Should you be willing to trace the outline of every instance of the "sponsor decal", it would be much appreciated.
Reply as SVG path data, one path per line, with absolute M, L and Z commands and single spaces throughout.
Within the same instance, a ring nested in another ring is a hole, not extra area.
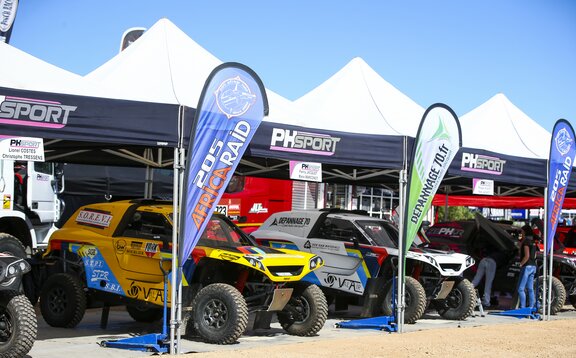
M 462 238 L 464 234 L 464 230 L 462 229 L 451 227 L 432 227 L 428 229 L 427 233 L 428 235 L 441 236 L 456 238 Z
M 217 205 L 215 209 L 215 212 L 223 215 L 228 216 L 228 206 L 226 205 Z
M 224 259 L 222 260 L 234 261 L 240 258 L 242 256 L 237 256 L 227 253 L 220 253 L 219 258 Z
M 422 118 L 413 149 L 408 185 L 406 189 L 407 203 L 405 207 L 405 220 L 403 240 L 403 251 L 400 258 L 404 260 L 422 222 L 424 215 L 430 207 L 433 198 L 444 176 L 461 145 L 461 132 L 457 116 L 449 107 L 443 104 L 436 104 L 429 107 Z
M 183 200 L 184 206 L 182 216 L 180 257 L 189 257 L 193 249 L 198 241 L 228 184 L 245 150 L 263 118 L 268 112 L 266 95 L 263 84 L 253 71 L 243 65 L 235 63 L 226 63 L 217 67 L 210 75 L 204 86 L 195 115 L 195 123 L 188 152 L 186 180 Z
M 322 165 L 321 163 L 290 161 L 290 179 L 307 181 L 322 182 Z
M 422 185 L 422 189 L 417 199 L 413 210 L 410 216 L 410 221 L 415 224 L 418 223 L 419 220 L 424 211 L 426 204 L 434 193 L 439 184 L 442 179 L 441 175 L 443 167 L 446 167 L 446 163 L 451 149 L 442 143 L 437 147 L 432 160 L 433 165 L 426 171 L 419 171 L 418 175 L 419 175 Z M 418 167 L 423 170 L 423 167 L 419 166 Z
M 502 175 L 506 161 L 502 159 L 495 157 L 478 154 L 464 152 L 462 155 L 461 168 L 462 171 L 469 171 L 474 172 L 485 173 L 495 175 Z
M 558 132 L 555 138 L 554 137 L 554 142 L 558 151 L 561 155 L 566 155 L 569 151 L 573 143 L 573 140 L 568 131 L 566 128 L 561 128 Z
M 82 246 L 78 251 L 79 256 L 82 257 L 86 257 L 92 259 L 93 259 L 98 255 L 98 251 L 96 247 L 92 246 Z
M 92 271 L 92 273 L 90 279 L 91 282 L 101 281 L 102 280 L 107 281 L 110 273 L 109 272 L 105 270 L 96 269 Z
M 164 294 L 163 289 L 156 288 L 152 287 L 145 287 L 140 285 L 133 280 L 126 294 L 130 297 L 142 299 L 146 301 L 164 302 Z
M 245 114 L 256 101 L 256 96 L 251 90 L 247 83 L 238 76 L 224 80 L 217 89 L 215 94 L 216 98 L 216 103 L 221 112 L 225 114 L 228 119 Z
M 132 241 L 134 242 L 131 242 L 130 247 L 126 249 L 126 253 L 129 254 L 140 256 L 144 256 L 145 254 L 144 250 L 142 250 L 143 244 L 143 242 L 136 241 Z
M 116 242 L 115 247 L 116 252 L 121 254 L 124 253 L 124 252 L 126 248 L 126 241 L 121 239 Z
M 309 225 L 311 220 L 310 218 L 302 217 L 281 217 L 279 218 L 275 218 L 272 223 L 271 226 L 276 226 L 297 227 L 301 227 Z
M 549 254 L 560 218 L 564 200 L 568 185 L 576 153 L 574 146 L 574 131 L 569 122 L 561 119 L 557 121 L 554 127 L 551 141 L 549 158 L 548 163 L 548 188 L 546 231 L 546 254 Z
M 92 227 L 104 229 L 104 228 L 108 228 L 113 217 L 109 212 L 90 210 L 81 210 L 78 214 L 76 218 L 76 223 L 80 225 L 84 225 Z
M 18 4 L 18 0 L 0 0 L 0 33 L 7 33 L 11 28 L 13 24 L 16 15 Z M 0 42 L 7 42 L 5 37 L 1 35 Z
M 263 204 L 261 203 L 254 203 L 252 207 L 249 211 L 249 213 L 256 214 L 264 213 L 268 213 L 268 208 L 263 207 Z
M 342 278 L 332 274 L 328 274 L 324 281 L 328 287 L 342 289 L 359 294 L 363 294 L 363 286 L 361 282 L 345 278 Z
M 192 214 L 192 218 L 197 229 L 201 227 L 206 219 L 211 208 L 214 207 L 214 203 L 220 194 L 220 191 L 230 179 L 233 173 L 232 169 L 240 155 L 240 152 L 246 143 L 246 140 L 251 131 L 251 127 L 249 123 L 245 121 L 239 121 L 231 132 L 232 134 L 226 143 L 216 138 L 203 161 L 200 169 L 196 174 L 193 183 L 200 189 L 202 193 L 199 198 Z
M 65 127 L 68 121 L 70 114 L 75 111 L 77 107 L 62 104 L 58 102 L 40 100 L 7 96 L 0 96 L 0 123 L 25 126 L 29 126 L 49 128 L 61 128 Z
M 312 249 L 326 250 L 333 251 L 340 251 L 341 246 L 336 245 L 327 243 L 315 242 L 314 240 L 310 245 Z
M 44 161 L 44 151 L 43 140 L 42 138 L 20 137 L 14 137 L 12 138 L 0 139 L 0 152 L 2 155 L 2 159 L 36 161 Z
M 146 256 L 151 257 L 152 257 L 161 250 L 159 248 L 159 243 L 155 243 L 147 242 L 145 245 L 145 252 Z
M 12 198 L 10 194 L 4 194 L 3 197 L 3 209 L 10 209 L 12 200 Z
M 341 140 L 341 138 L 323 134 L 276 128 L 273 128 L 271 139 L 270 150 L 291 152 L 327 156 L 331 156 L 335 154 L 337 145 Z

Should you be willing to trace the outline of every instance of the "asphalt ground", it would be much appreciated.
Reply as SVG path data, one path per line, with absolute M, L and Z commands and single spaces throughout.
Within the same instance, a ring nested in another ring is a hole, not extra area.
M 113 307 L 110 311 L 107 328 L 103 329 L 100 325 L 102 309 L 90 309 L 76 328 L 72 329 L 54 328 L 47 325 L 36 307 L 38 322 L 38 337 L 28 356 L 36 358 L 51 357 L 72 357 L 76 358 L 109 357 L 147 357 L 155 353 L 105 347 L 100 346 L 101 341 L 110 341 L 148 334 L 162 333 L 161 323 L 153 324 L 144 324 L 133 321 L 123 307 Z M 235 345 L 217 345 L 207 344 L 197 340 L 181 339 L 181 353 L 222 351 L 254 348 L 276 344 L 284 344 L 373 335 L 392 334 L 401 334 L 373 329 L 359 329 L 337 328 L 337 323 L 357 319 L 356 313 L 360 308 L 352 306 L 347 312 L 334 312 L 331 305 L 328 319 L 322 330 L 314 337 L 300 337 L 288 335 L 274 319 L 269 329 L 252 329 L 250 323 L 246 332 Z M 480 311 L 476 310 L 472 316 L 463 321 L 445 320 L 432 310 L 414 324 L 404 326 L 405 332 L 433 329 L 480 326 L 513 323 L 529 319 L 504 316 L 491 314 L 501 310 L 486 310 L 484 316 L 480 315 Z M 558 314 L 551 317 L 552 320 L 563 319 L 576 319 L 576 310 L 571 306 L 566 306 Z

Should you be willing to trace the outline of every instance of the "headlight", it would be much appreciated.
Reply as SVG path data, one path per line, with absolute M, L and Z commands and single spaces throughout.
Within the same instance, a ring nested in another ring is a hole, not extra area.
M 253 257 L 245 257 L 245 258 L 250 264 L 252 266 L 262 271 L 265 271 L 265 267 L 262 262 L 258 259 Z
M 576 269 L 576 260 L 569 259 L 565 261 L 568 262 L 566 263 L 574 269 Z
M 469 267 L 475 264 L 475 260 L 470 256 L 468 256 L 466 260 L 466 267 Z
M 319 256 L 315 256 L 311 258 L 309 262 L 309 268 L 310 270 L 314 270 L 322 266 L 323 266 L 323 259 Z
M 22 275 L 30 271 L 31 267 L 29 263 L 22 259 L 21 259 L 7 265 L 7 267 L 1 272 L 5 272 L 6 278 L 10 278 L 14 277 L 18 275 Z

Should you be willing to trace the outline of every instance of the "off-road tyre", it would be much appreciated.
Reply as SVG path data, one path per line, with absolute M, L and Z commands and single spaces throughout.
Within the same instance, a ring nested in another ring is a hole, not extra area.
M 470 281 L 466 279 L 462 279 L 455 285 L 450 293 L 449 293 L 445 303 L 437 308 L 438 313 L 445 319 L 454 320 L 464 320 L 472 314 L 476 305 L 476 292 L 474 287 Z
M 314 284 L 305 285 L 301 284 L 294 288 L 292 296 L 282 311 L 277 313 L 278 321 L 284 330 L 291 335 L 309 337 L 317 334 L 323 327 L 328 315 L 328 306 L 326 298 L 320 288 Z
M 43 318 L 50 326 L 54 327 L 73 328 L 81 321 L 85 313 L 86 307 L 86 297 L 82 283 L 79 278 L 75 275 L 67 273 L 58 273 L 49 277 L 41 290 L 40 299 L 40 308 Z
M 193 300 L 192 305 L 193 309 L 191 318 L 193 321 L 194 327 L 193 332 L 206 342 L 214 344 L 231 344 L 237 341 L 246 329 L 248 322 L 248 308 L 245 300 L 237 289 L 230 285 L 221 283 L 213 283 L 201 289 Z
M 9 254 L 16 257 L 25 259 L 27 256 L 24 245 L 15 237 L 9 234 L 5 233 L 0 233 L 0 253 L 4 253 Z M 14 279 L 6 282 L 0 283 L 0 288 L 8 290 L 21 291 L 21 279 L 17 277 Z
M 134 305 L 127 305 L 126 309 L 131 318 L 138 322 L 147 323 L 152 323 L 158 321 L 163 318 L 163 308 L 149 307 L 141 305 L 136 304 Z
M 424 288 L 417 280 L 409 276 L 405 276 L 405 300 L 404 323 L 408 324 L 412 324 L 422 317 L 425 311 L 427 303 L 426 294 Z M 384 285 L 379 298 L 379 306 L 383 315 L 388 316 L 394 315 L 392 301 L 396 299 L 396 297 L 392 298 L 393 292 L 393 283 L 391 279 Z
M 566 290 L 564 286 L 560 280 L 556 277 L 552 277 L 552 289 L 550 310 L 550 314 L 553 315 L 557 314 L 563 307 L 566 300 Z M 538 280 L 538 300 L 541 304 L 542 301 L 543 281 L 543 276 L 540 276 Z M 542 306 L 543 305 L 539 304 L 539 312 L 542 313 Z
M 26 356 L 34 344 L 37 334 L 37 324 L 36 315 L 32 306 L 25 296 L 16 291 L 0 291 L 0 358 L 18 358 Z

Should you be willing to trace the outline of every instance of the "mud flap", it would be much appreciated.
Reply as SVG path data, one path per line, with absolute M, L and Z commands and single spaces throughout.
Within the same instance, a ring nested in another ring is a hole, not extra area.
M 379 296 L 385 284 L 386 280 L 384 277 L 380 277 L 374 278 L 368 280 L 364 294 L 364 300 L 360 317 L 372 317 L 378 313 Z

